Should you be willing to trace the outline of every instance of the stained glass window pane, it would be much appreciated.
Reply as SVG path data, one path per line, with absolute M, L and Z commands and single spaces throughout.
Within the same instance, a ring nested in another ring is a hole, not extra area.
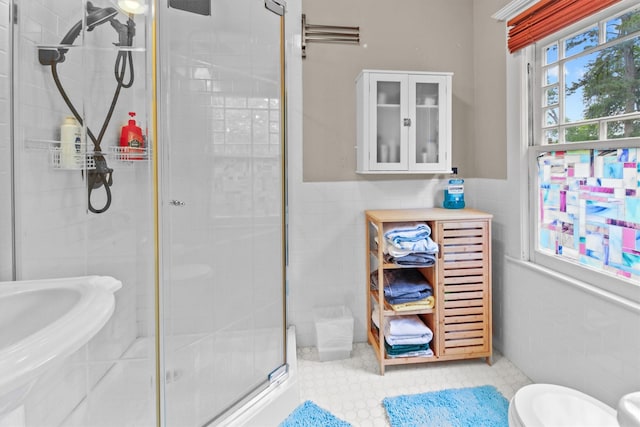
M 539 225 L 538 248 L 542 251 L 620 276 L 633 279 L 640 279 L 640 199 L 637 149 L 551 151 L 543 153 L 538 158 Z

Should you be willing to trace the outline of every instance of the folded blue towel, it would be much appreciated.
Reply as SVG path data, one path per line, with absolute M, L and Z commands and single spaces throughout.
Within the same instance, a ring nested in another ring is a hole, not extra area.
M 391 345 L 385 341 L 385 349 L 388 355 L 393 356 L 397 356 L 404 355 L 409 352 L 425 351 L 430 349 L 429 344 L 415 345 Z
M 427 224 L 417 224 L 409 226 L 405 225 L 389 230 L 383 234 L 390 248 L 385 250 L 395 256 L 405 255 L 407 253 L 394 253 L 394 247 L 398 250 L 405 251 L 438 253 L 438 245 L 430 238 L 431 230 Z
M 394 298 L 418 294 L 422 295 L 421 298 L 426 298 L 432 295 L 432 287 L 419 271 L 412 269 L 396 269 L 392 270 L 386 270 L 383 272 L 384 290 L 385 297 Z M 374 271 L 370 276 L 374 289 L 378 289 L 379 285 L 378 280 L 378 272 Z
M 430 237 L 426 237 L 419 240 L 413 241 L 389 242 L 389 244 L 396 248 L 408 251 L 419 252 L 438 253 L 438 246 Z
M 390 263 L 394 263 L 400 265 L 422 267 L 426 267 L 435 265 L 436 260 L 436 256 L 432 253 L 420 252 L 414 252 L 407 255 L 401 256 L 392 256 L 388 254 L 385 254 L 385 261 Z
M 386 239 L 393 243 L 406 242 L 413 242 L 424 239 L 430 236 L 431 232 L 430 227 L 426 224 L 421 223 L 413 226 L 404 226 L 392 229 L 385 232 L 384 235 Z
M 401 304 L 413 302 L 421 300 L 427 298 L 432 295 L 432 290 L 425 290 L 420 292 L 407 293 L 397 297 L 391 297 L 385 296 L 385 300 L 390 304 L 394 305 L 395 304 Z

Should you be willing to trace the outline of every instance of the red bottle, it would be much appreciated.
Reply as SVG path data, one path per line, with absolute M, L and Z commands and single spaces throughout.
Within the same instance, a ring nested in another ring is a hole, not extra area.
M 120 140 L 120 144 L 123 160 L 141 160 L 144 158 L 140 155 L 134 156 L 132 154 L 140 153 L 140 154 L 144 152 L 144 138 L 142 134 L 141 128 L 136 125 L 135 116 L 135 112 L 128 112 L 131 118 L 128 122 L 128 125 L 122 127 Z

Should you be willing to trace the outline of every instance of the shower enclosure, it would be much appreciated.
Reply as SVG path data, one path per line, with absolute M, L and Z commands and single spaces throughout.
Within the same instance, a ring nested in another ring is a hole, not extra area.
M 253 397 L 287 375 L 284 272 L 284 68 L 283 51 L 284 5 L 272 0 L 160 0 L 126 12 L 110 0 L 49 0 L 41 1 L 9 1 L 11 19 L 13 171 L 14 253 L 16 280 L 96 274 L 114 276 L 122 281 L 113 317 L 101 332 L 57 370 L 43 377 L 24 402 L 25 425 L 98 426 L 197 426 L 221 423 Z M 69 104 L 75 107 L 80 136 L 70 158 L 60 130 L 65 117 L 74 115 Z M 121 146 L 119 133 L 128 120 L 131 111 L 144 136 L 141 146 Z M 80 30 L 70 46 L 69 35 L 78 24 Z M 131 87 L 117 83 L 124 72 L 124 80 L 133 79 Z M 51 60 L 63 53 L 64 60 L 52 65 Z M 130 68 L 122 67 L 123 57 Z

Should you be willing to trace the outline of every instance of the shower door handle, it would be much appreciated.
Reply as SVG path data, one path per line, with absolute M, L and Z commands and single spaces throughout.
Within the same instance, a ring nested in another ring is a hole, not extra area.
M 186 203 L 182 201 L 176 200 L 172 200 L 168 203 L 172 206 L 180 207 L 184 207 Z

